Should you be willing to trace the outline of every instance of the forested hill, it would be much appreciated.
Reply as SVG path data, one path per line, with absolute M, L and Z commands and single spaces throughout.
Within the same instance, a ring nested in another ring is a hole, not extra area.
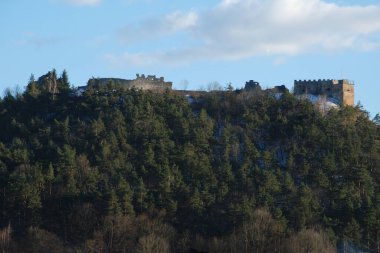
M 361 107 L 345 107 L 322 114 L 309 102 L 297 99 L 287 93 L 277 100 L 269 94 L 234 91 L 200 93 L 190 105 L 183 95 L 167 91 L 161 94 L 137 90 L 126 90 L 116 86 L 92 87 L 80 96 L 76 96 L 65 75 L 56 80 L 57 87 L 54 91 L 32 79 L 23 94 L 6 94 L 0 102 L 0 247 L 3 252 L 189 252 L 189 249 L 208 252 L 347 252 L 361 249 L 366 252 L 380 252 L 380 121 L 372 121 Z

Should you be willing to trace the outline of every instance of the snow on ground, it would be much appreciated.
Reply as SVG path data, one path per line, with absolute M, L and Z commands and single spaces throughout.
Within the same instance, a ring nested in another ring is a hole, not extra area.
M 307 95 L 296 96 L 301 99 L 306 99 L 313 103 L 313 104 L 318 105 L 319 109 L 322 111 L 330 111 L 328 110 L 339 108 L 339 102 L 337 99 L 331 98 L 326 98 L 326 97 L 309 94 L 305 94 Z

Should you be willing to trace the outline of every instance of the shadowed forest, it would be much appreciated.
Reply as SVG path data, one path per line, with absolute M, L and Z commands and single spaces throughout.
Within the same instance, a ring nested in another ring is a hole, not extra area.
M 232 90 L 196 93 L 190 104 L 183 94 L 168 91 L 161 94 L 133 89 L 127 90 L 110 82 L 108 86 L 92 86 L 79 96 L 70 85 L 66 71 L 59 77 L 53 72 L 55 89 L 48 83 L 38 82 L 31 78 L 24 92 L 7 92 L 0 102 L 0 252 L 15 252 L 119 253 L 126 252 L 219 252 L 223 253 L 268 252 L 380 252 L 380 116 L 370 119 L 368 113 L 361 107 L 344 107 L 321 114 L 309 101 L 296 99 L 292 94 L 286 93 L 279 99 L 267 93 Z

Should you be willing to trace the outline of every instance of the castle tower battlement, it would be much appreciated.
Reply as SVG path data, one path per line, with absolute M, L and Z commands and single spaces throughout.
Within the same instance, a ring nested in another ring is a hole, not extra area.
M 347 105 L 354 106 L 354 83 L 346 79 L 337 80 L 335 79 L 321 79 L 317 80 L 294 80 L 294 95 L 306 95 L 308 94 L 318 96 L 325 96 L 328 98 L 332 98 L 339 102 L 340 105 Z

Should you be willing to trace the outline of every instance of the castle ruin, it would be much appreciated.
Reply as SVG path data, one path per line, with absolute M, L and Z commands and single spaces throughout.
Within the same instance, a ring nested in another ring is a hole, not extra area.
M 260 86 L 259 82 L 257 82 L 253 80 L 248 80 L 250 81 L 247 81 L 245 85 L 244 90 L 249 91 L 261 90 L 261 86 Z
M 347 105 L 354 106 L 354 83 L 346 79 L 339 80 L 331 79 L 324 80 L 318 79 L 320 80 L 294 80 L 294 95 L 299 95 L 297 96 L 306 95 L 325 96 L 336 101 L 340 105 Z
M 294 96 L 304 96 L 311 95 L 320 98 L 325 98 L 334 104 L 343 106 L 345 105 L 354 106 L 354 83 L 346 79 L 337 80 L 335 79 L 322 79 L 317 80 L 294 80 Z M 119 85 L 128 89 L 133 88 L 158 92 L 162 92 L 166 90 L 172 90 L 172 82 L 166 82 L 163 77 L 158 78 L 154 75 L 148 75 L 148 76 L 136 74 L 136 78 L 132 80 L 113 78 L 93 78 L 89 80 L 86 87 L 78 87 L 78 95 L 84 92 L 87 87 L 96 86 L 106 86 L 110 84 L 114 84 Z M 284 85 L 274 87 L 271 89 L 262 90 L 262 89 L 259 83 L 253 80 L 248 80 L 245 85 L 244 90 L 251 92 L 266 92 L 277 95 L 275 97 L 280 97 L 282 93 L 290 92 Z
M 148 75 L 148 76 L 136 74 L 136 79 L 131 80 L 115 78 L 93 78 L 88 81 L 88 86 L 103 86 L 107 85 L 111 83 L 122 86 L 126 88 L 135 88 L 145 90 L 160 91 L 164 91 L 168 89 L 171 90 L 172 88 L 172 82 L 166 82 L 163 77 L 158 78 L 154 75 Z

